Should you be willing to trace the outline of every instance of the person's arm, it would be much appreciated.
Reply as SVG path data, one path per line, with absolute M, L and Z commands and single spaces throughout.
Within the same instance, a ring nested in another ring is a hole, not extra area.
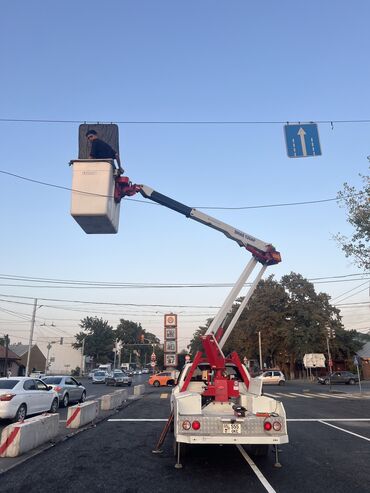
M 123 173 L 124 171 L 121 165 L 121 162 L 120 157 L 118 153 L 116 153 L 115 156 L 115 158 L 119 167 L 119 170 Z

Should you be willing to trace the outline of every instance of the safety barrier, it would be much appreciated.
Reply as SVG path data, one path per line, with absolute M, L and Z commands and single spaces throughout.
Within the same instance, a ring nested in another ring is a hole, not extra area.
M 119 391 L 111 394 L 104 395 L 99 398 L 100 404 L 100 410 L 102 411 L 111 410 L 121 406 L 122 402 L 122 395 Z
M 16 457 L 23 454 L 28 451 L 33 449 L 44 443 L 48 442 L 57 436 L 59 431 L 59 414 L 47 414 L 27 419 L 25 421 L 12 424 L 3 429 L 0 442 L 0 457 Z
M 134 388 L 134 396 L 138 396 L 144 394 L 145 390 L 145 385 L 143 384 L 139 384 L 141 385 L 135 385 Z
M 115 390 L 115 394 L 119 395 L 121 399 L 119 405 L 120 405 L 125 401 L 128 399 L 128 390 L 126 389 Z
M 84 403 L 69 407 L 67 417 L 66 427 L 69 428 L 75 429 L 93 421 L 98 415 L 99 411 L 99 405 L 98 401 L 86 401 Z

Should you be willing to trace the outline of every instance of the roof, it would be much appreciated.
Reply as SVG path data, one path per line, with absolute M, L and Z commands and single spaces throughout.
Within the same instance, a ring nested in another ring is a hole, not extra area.
M 11 359 L 18 360 L 19 358 L 17 354 L 8 348 L 8 359 Z M 6 351 L 5 347 L 0 345 L 0 359 L 5 359 L 6 355 Z
M 367 342 L 363 347 L 362 349 L 357 352 L 358 355 L 363 358 L 370 358 L 370 342 Z
M 28 344 L 26 345 L 19 343 L 13 345 L 9 345 L 9 347 L 16 355 L 21 357 L 22 356 L 28 352 L 29 346 Z

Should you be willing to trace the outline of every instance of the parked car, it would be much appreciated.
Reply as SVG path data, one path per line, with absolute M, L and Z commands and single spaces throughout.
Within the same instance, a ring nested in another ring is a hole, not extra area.
M 263 384 L 275 384 L 280 385 L 280 386 L 285 384 L 285 377 L 283 373 L 279 370 L 267 370 L 269 371 L 265 371 L 260 375 L 255 378 L 260 379 L 261 379 Z
M 332 384 L 347 384 L 352 385 L 359 382 L 358 376 L 348 371 L 338 371 L 332 373 L 322 377 L 318 377 L 318 383 L 328 385 L 329 385 L 331 381 Z
M 92 379 L 95 372 L 96 374 L 96 372 L 100 370 L 98 369 L 95 369 L 91 370 L 88 374 L 88 379 Z
M 159 373 L 151 375 L 148 381 L 149 384 L 155 386 L 155 387 L 164 386 L 170 386 L 175 385 L 175 381 L 176 379 L 173 372 L 168 371 L 164 371 Z
M 113 372 L 106 377 L 106 385 L 121 386 L 125 385 L 127 386 L 131 386 L 132 382 L 132 377 L 128 376 L 126 373 L 120 370 L 114 370 L 114 372 Z
M 78 402 L 83 403 L 86 399 L 86 390 L 84 386 L 79 382 L 72 377 L 68 376 L 49 376 L 42 379 L 49 386 L 50 386 L 58 393 L 59 401 L 60 406 L 67 407 L 70 402 Z
M 26 377 L 12 377 L 8 378 L 0 378 L 0 419 L 12 419 L 15 421 L 23 421 L 27 416 L 39 413 L 46 412 L 56 413 L 59 406 L 59 400 L 57 392 L 51 387 L 46 385 L 42 380 Z
M 92 383 L 94 384 L 101 383 L 105 383 L 106 377 L 109 375 L 104 371 L 98 370 L 100 371 L 95 372 L 92 378 Z

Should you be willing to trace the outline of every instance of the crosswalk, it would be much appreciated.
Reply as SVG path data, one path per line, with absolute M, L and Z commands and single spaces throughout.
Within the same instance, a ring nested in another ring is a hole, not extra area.
M 370 395 L 348 394 L 344 394 L 344 393 L 340 395 L 336 394 L 321 393 L 301 392 L 303 393 L 288 392 L 284 393 L 280 392 L 271 393 L 263 392 L 264 395 L 275 398 L 282 399 L 282 398 L 293 399 L 301 398 L 306 399 L 347 399 L 345 400 L 353 399 L 355 400 L 370 399 Z

